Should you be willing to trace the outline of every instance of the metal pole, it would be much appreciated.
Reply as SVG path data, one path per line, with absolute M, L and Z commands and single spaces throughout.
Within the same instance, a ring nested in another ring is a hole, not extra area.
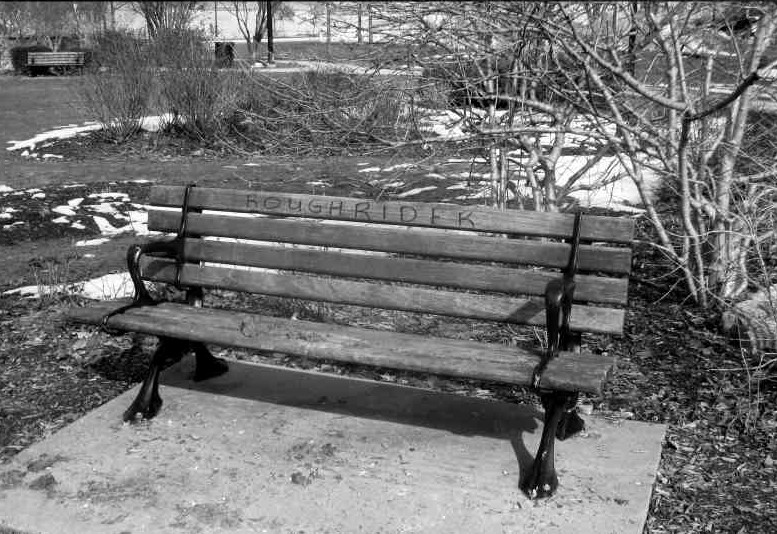
M 272 0 L 267 0 L 266 16 L 267 18 L 267 35 L 268 57 L 268 64 L 274 64 L 274 53 L 273 30 Z

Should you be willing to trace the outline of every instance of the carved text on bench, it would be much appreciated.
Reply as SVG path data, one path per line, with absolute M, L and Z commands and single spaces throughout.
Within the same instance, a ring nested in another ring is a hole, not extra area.
M 297 214 L 315 217 L 330 217 L 340 219 L 351 219 L 359 221 L 372 222 L 414 223 L 428 225 L 441 225 L 472 229 L 477 228 L 472 218 L 474 211 L 459 211 L 454 205 L 449 209 L 439 207 L 393 203 L 385 203 L 368 201 L 335 199 L 322 201 L 322 197 L 300 198 L 277 196 L 263 196 L 248 193 L 246 197 L 246 207 L 253 210 L 289 214 Z

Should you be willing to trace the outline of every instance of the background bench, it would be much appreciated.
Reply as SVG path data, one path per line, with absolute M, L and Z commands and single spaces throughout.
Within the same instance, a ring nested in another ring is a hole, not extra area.
M 531 497 L 551 495 L 558 484 L 553 462 L 554 435 L 563 438 L 583 427 L 574 410 L 578 392 L 599 393 L 614 358 L 580 351 L 580 332 L 621 334 L 631 259 L 632 220 L 624 218 L 559 214 L 411 202 L 378 202 L 362 199 L 221 189 L 156 186 L 150 195 L 149 230 L 178 233 L 174 240 L 129 247 L 128 264 L 136 284 L 135 304 L 105 302 L 69 311 L 72 320 L 160 336 L 161 340 L 145 383 L 124 418 L 153 417 L 161 406 L 157 383 L 163 362 L 194 350 L 197 359 L 196 380 L 224 373 L 227 365 L 207 352 L 206 343 L 496 382 L 537 388 L 546 410 L 543 435 L 534 467 L 523 486 Z M 261 310 L 221 309 L 203 306 L 203 288 L 210 288 L 542 327 L 549 323 L 549 347 L 522 347 L 402 333 L 261 315 Z M 141 279 L 186 287 L 186 302 L 152 303 Z
M 27 55 L 27 66 L 31 75 L 35 75 L 36 69 L 32 67 L 54 67 L 65 70 L 76 68 L 82 72 L 85 60 L 85 56 L 84 52 L 29 52 Z

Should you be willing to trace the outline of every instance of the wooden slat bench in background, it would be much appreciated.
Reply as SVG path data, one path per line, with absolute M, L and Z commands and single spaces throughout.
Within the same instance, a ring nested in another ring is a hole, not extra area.
M 579 351 L 580 332 L 621 334 L 631 259 L 632 220 L 625 218 L 527 212 L 445 204 L 370 201 L 362 199 L 192 187 L 155 186 L 150 197 L 149 230 L 178 233 L 174 239 L 129 247 L 128 262 L 136 287 L 135 303 L 107 302 L 70 310 L 71 320 L 160 336 L 160 343 L 141 391 L 125 414 L 125 420 L 155 416 L 161 405 L 157 385 L 159 372 L 164 361 L 194 350 L 197 359 L 196 380 L 225 373 L 227 364 L 208 353 L 206 343 L 398 369 L 535 387 L 546 409 L 544 432 L 533 469 L 523 488 L 534 498 L 553 494 L 558 483 L 553 463 L 554 434 L 562 439 L 582 428 L 582 421 L 574 412 L 578 392 L 599 393 L 614 358 Z M 547 350 L 443 338 L 267 316 L 255 311 L 203 307 L 203 289 L 220 289 L 343 304 L 548 327 L 550 344 Z M 141 279 L 186 288 L 187 303 L 152 302 Z
M 84 52 L 29 52 L 27 55 L 27 67 L 51 67 L 66 69 L 77 68 L 79 72 L 83 69 L 85 61 L 85 56 Z M 35 75 L 35 69 L 29 68 L 30 75 Z

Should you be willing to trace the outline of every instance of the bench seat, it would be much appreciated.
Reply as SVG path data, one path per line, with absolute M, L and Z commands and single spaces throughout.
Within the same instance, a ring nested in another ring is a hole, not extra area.
M 190 306 L 182 303 L 163 302 L 153 306 L 134 308 L 110 318 L 108 325 L 111 329 L 173 337 L 218 345 L 285 353 L 292 355 L 396 369 L 400 369 L 525 386 L 530 386 L 533 371 L 542 355 L 540 351 L 493 343 L 435 337 L 267 316 L 259 314 Z M 564 391 L 579 391 L 598 394 L 615 361 L 613 357 L 584 353 L 562 354 L 551 361 L 542 376 L 541 387 Z M 77 322 L 99 324 L 105 315 L 129 301 L 102 302 L 85 308 L 71 308 L 68 317 Z

